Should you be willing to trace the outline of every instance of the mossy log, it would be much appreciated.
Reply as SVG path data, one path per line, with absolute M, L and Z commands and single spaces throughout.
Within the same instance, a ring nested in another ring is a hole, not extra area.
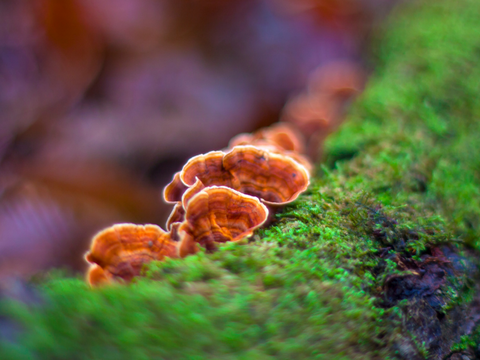
M 0 309 L 0 359 L 232 359 L 472 359 L 479 356 L 480 293 L 477 285 L 480 224 L 480 68 L 480 2 L 476 0 L 436 0 L 413 2 L 403 5 L 393 14 L 384 35 L 376 47 L 376 70 L 365 92 L 354 106 L 346 123 L 325 145 L 326 161 L 320 166 L 310 189 L 293 204 L 277 215 L 277 223 L 258 232 L 247 244 L 225 244 L 214 254 L 200 253 L 182 260 L 174 259 L 152 264 L 145 271 L 146 276 L 129 285 L 90 289 L 82 279 L 57 276 L 42 280 L 21 297 L 37 299 L 28 303 L 3 300 Z

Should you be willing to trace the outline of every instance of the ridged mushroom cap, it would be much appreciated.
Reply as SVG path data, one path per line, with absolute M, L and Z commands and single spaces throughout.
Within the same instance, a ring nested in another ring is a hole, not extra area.
M 190 187 L 195 184 L 198 178 L 205 186 L 216 185 L 232 186 L 234 180 L 230 174 L 224 171 L 222 164 L 225 153 L 222 151 L 213 151 L 211 152 L 193 157 L 186 163 L 181 172 L 180 178 L 184 184 Z
M 296 153 L 291 156 L 250 145 L 235 147 L 228 152 L 212 152 L 192 158 L 185 166 L 179 176 L 180 180 L 190 187 L 182 194 L 183 198 L 177 201 L 182 201 L 185 208 L 185 202 L 204 187 L 213 186 L 225 186 L 249 195 L 256 196 L 263 200 L 268 205 L 284 205 L 296 199 L 301 192 L 305 191 L 309 184 L 309 172 L 306 167 L 310 162 Z M 293 159 L 293 155 L 306 162 L 306 166 Z
M 244 133 L 245 134 L 240 134 L 231 139 L 228 146 L 230 149 L 236 146 L 247 145 L 252 145 L 264 148 L 271 147 L 279 152 L 288 151 L 299 153 L 305 153 L 305 140 L 299 131 L 291 124 L 283 122 L 259 130 L 252 134 Z
M 191 198 L 187 205 L 186 210 L 185 222 L 181 224 L 179 229 L 181 240 L 178 254 L 182 257 L 196 252 L 197 244 L 209 250 L 215 249 L 215 244 L 230 241 L 237 241 L 252 234 L 254 230 L 263 225 L 268 216 L 268 209 L 256 198 L 223 186 L 215 186 L 205 188 Z
M 171 239 L 170 234 L 155 225 L 117 224 L 100 232 L 93 238 L 90 250 L 85 257 L 88 262 L 95 264 L 103 270 L 106 278 L 120 278 L 126 281 L 130 281 L 134 277 L 140 275 L 141 271 L 143 265 L 153 260 L 162 260 L 166 257 L 177 257 L 177 243 Z M 97 278 L 103 278 L 99 269 L 93 268 L 89 273 L 91 278 L 90 283 L 95 282 Z
M 294 125 L 283 122 L 281 122 L 264 129 L 262 129 L 258 132 L 261 137 L 266 140 L 271 142 L 285 150 L 300 153 L 305 153 L 305 140 L 301 134 L 294 126 Z
M 283 155 L 260 149 L 254 146 L 246 145 L 248 146 L 237 146 L 225 155 L 223 162 L 224 168 L 232 174 L 241 185 L 236 189 L 246 194 L 259 197 L 265 203 L 269 205 L 284 205 L 295 200 L 302 192 L 306 190 L 309 184 L 309 174 L 306 168 L 289 156 Z

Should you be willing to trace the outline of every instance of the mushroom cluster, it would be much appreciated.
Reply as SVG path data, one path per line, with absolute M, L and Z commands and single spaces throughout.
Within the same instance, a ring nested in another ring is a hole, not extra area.
M 119 224 L 102 231 L 94 237 L 86 259 L 91 265 L 87 277 L 89 283 L 93 286 L 114 281 L 129 281 L 134 277 L 140 275 L 143 265 L 153 260 L 162 260 L 167 257 L 182 258 L 195 253 L 202 247 L 209 251 L 215 251 L 218 243 L 238 241 L 251 235 L 254 230 L 267 223 L 274 212 L 284 205 L 295 200 L 308 186 L 312 164 L 305 154 L 314 159 L 325 137 L 336 129 L 342 121 L 345 106 L 361 89 L 365 81 L 363 71 L 351 62 L 337 62 L 318 69 L 309 77 L 307 89 L 286 103 L 281 122 L 250 134 L 240 134 L 233 138 L 226 149 L 192 157 L 165 188 L 163 192 L 164 201 L 174 206 L 166 224 L 167 232 L 155 225 Z
M 182 258 L 195 253 L 202 247 L 209 251 L 215 251 L 218 243 L 238 241 L 251 235 L 254 230 L 267 223 L 273 213 L 282 206 L 295 200 L 309 185 L 309 175 L 312 165 L 304 155 L 304 142 L 301 135 L 293 126 L 286 123 L 279 123 L 271 127 L 260 130 L 252 134 L 241 134 L 231 140 L 228 148 L 221 151 L 214 151 L 191 158 L 164 189 L 163 195 L 166 202 L 174 205 L 173 210 L 167 221 L 166 232 L 156 225 L 117 224 L 98 233 L 92 241 L 90 250 L 84 258 L 91 264 L 87 274 L 87 281 L 93 286 L 118 281 L 129 281 L 136 276 L 140 275 L 143 265 L 154 260 L 162 260 L 167 257 L 174 258 Z

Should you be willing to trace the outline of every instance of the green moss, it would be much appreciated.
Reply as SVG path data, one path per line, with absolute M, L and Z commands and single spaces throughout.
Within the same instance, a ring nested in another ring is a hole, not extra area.
M 460 341 L 453 346 L 452 347 L 452 351 L 456 351 L 454 352 L 466 350 L 470 348 L 471 347 L 475 346 L 475 342 L 470 336 L 466 335 L 461 337 Z
M 378 69 L 361 99 L 357 102 L 347 123 L 327 142 L 327 165 L 318 168 L 318 174 L 307 193 L 277 216 L 277 222 L 269 228 L 259 231 L 250 244 L 226 244 L 215 254 L 202 253 L 183 260 L 170 260 L 149 266 L 145 277 L 128 286 L 114 286 L 92 290 L 80 279 L 60 277 L 40 283 L 43 302 L 32 307 L 4 301 L 0 313 L 19 324 L 21 331 L 14 341 L 3 341 L 0 346 L 1 359 L 267 359 L 387 359 L 409 351 L 425 359 L 434 346 L 409 328 L 408 321 L 422 316 L 425 303 L 413 308 L 417 300 L 408 299 L 389 303 L 385 293 L 385 282 L 395 276 L 408 276 L 413 270 L 400 267 L 398 259 L 421 263 L 425 255 L 445 245 L 463 255 L 463 243 L 475 249 L 480 248 L 480 160 L 479 154 L 480 103 L 475 101 L 479 93 L 480 24 L 474 14 L 480 13 L 480 4 L 477 0 L 439 1 L 434 3 L 426 1 L 408 5 L 394 14 L 389 29 L 378 47 Z M 465 264 L 437 290 L 439 302 L 435 312 L 448 318 L 472 300 L 473 286 Z M 476 341 L 469 337 L 460 341 L 460 348 Z
M 370 85 L 353 111 L 350 122 L 328 141 L 328 152 L 334 154 L 349 151 L 353 148 L 366 150 L 353 162 L 337 164 L 339 169 L 351 176 L 352 164 L 363 181 L 374 182 L 378 185 L 371 187 L 378 192 L 383 189 L 382 200 L 430 205 L 433 212 L 444 215 L 454 226 L 457 232 L 472 246 L 478 247 L 480 216 L 480 163 L 478 134 L 480 130 L 480 104 L 476 101 L 480 86 L 478 81 L 480 70 L 477 65 L 480 55 L 480 29 L 477 16 L 478 4 L 474 1 L 466 0 L 451 4 L 443 1 L 428 4 L 428 9 L 421 3 L 409 7 L 407 16 L 393 16 L 392 29 L 383 40 L 378 52 L 379 62 L 378 75 L 372 79 Z M 364 179 L 364 168 L 372 166 L 369 177 Z
M 174 358 L 179 359 L 213 358 L 230 359 L 265 358 L 285 359 L 293 357 L 310 358 L 325 356 L 341 359 L 363 358 L 361 354 L 373 353 L 372 339 L 367 336 L 376 330 L 375 317 L 381 316 L 382 310 L 375 308 L 361 290 L 349 286 L 351 275 L 343 269 L 330 269 L 317 262 L 315 254 L 264 242 L 255 246 L 226 245 L 215 255 L 208 256 L 203 254 L 180 261 L 173 260 L 150 267 L 149 276 L 155 280 L 143 279 L 128 287 L 118 286 L 93 291 L 88 289 L 82 281 L 73 279 L 57 279 L 45 285 L 43 291 L 48 300 L 38 308 L 9 307 L 8 312 L 16 317 L 29 331 L 19 344 L 5 345 L 2 352 L 12 358 L 22 359 L 36 356 L 47 359 L 124 359 Z

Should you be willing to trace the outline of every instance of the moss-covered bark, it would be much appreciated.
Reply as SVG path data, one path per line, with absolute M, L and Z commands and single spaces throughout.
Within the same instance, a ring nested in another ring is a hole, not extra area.
M 57 277 L 42 282 L 37 289 L 40 300 L 28 305 L 4 301 L 1 306 L 0 333 L 16 328 L 0 344 L 0 359 L 331 359 L 446 358 L 454 351 L 474 355 L 480 336 L 476 329 L 479 317 L 476 281 L 479 276 L 475 252 L 480 246 L 480 120 L 480 66 L 480 3 L 476 0 L 436 0 L 408 4 L 394 14 L 385 37 L 379 41 L 376 72 L 365 93 L 355 106 L 347 123 L 326 145 L 327 165 L 319 167 L 317 176 L 307 193 L 277 216 L 279 222 L 259 232 L 248 244 L 226 244 L 216 253 L 198 255 L 151 265 L 145 277 L 128 286 L 114 286 L 91 291 L 80 279 Z

